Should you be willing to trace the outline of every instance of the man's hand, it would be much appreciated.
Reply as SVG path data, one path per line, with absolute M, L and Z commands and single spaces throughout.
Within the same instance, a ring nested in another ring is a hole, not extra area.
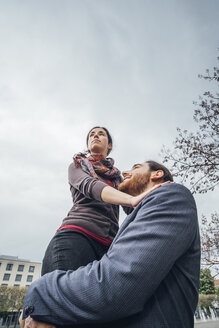
M 19 319 L 20 327 L 21 328 L 55 328 L 55 326 L 50 324 L 39 322 L 36 321 L 31 318 L 30 316 L 28 317 L 24 320 L 22 318 L 22 312 Z

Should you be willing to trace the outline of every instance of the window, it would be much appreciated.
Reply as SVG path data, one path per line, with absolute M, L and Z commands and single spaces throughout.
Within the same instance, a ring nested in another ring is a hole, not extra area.
M 22 275 L 21 274 L 17 274 L 15 280 L 16 281 L 21 281 L 22 277 Z
M 18 267 L 18 271 L 21 272 L 23 272 L 24 268 L 24 265 L 19 265 Z
M 29 266 L 29 272 L 34 272 L 35 268 L 35 266 Z
M 8 284 L 3 283 L 0 285 L 4 286 L 8 286 Z
M 32 282 L 33 276 L 32 275 L 28 275 L 27 278 L 27 282 Z
M 13 264 L 9 263 L 8 263 L 6 267 L 6 270 L 11 271 L 13 267 Z
M 18 284 L 14 284 L 14 287 L 19 287 L 21 285 Z
M 10 277 L 10 274 L 4 274 L 3 280 L 5 281 L 9 281 Z

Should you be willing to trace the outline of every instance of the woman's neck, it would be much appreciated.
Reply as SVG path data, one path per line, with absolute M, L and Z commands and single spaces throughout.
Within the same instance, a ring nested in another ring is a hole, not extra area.
M 91 152 L 90 155 L 93 156 L 103 156 L 105 158 L 108 156 L 104 153 L 98 152 Z
M 96 159 L 105 159 L 106 157 L 104 154 L 100 153 L 93 153 L 93 151 L 90 155 Z

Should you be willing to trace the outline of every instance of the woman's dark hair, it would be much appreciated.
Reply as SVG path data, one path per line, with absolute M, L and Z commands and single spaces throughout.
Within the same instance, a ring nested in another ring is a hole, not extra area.
M 154 161 L 149 160 L 149 161 L 144 162 L 147 163 L 149 165 L 150 171 L 154 171 L 161 170 L 164 172 L 164 176 L 162 178 L 163 181 L 173 181 L 173 177 L 169 170 L 163 165 Z
M 110 143 L 113 147 L 113 143 L 112 138 L 107 128 L 98 126 L 96 126 L 91 129 L 89 131 L 87 135 L 86 142 L 87 147 L 88 145 L 88 141 L 90 132 L 94 129 L 99 128 L 103 129 L 106 133 L 107 135 L 109 145 Z M 109 150 L 107 154 L 107 155 L 109 154 L 111 150 Z

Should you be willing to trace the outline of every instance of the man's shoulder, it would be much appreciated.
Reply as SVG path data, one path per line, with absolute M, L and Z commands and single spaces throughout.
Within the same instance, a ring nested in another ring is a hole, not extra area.
M 163 191 L 164 192 L 169 192 L 171 191 L 176 192 L 180 192 L 185 193 L 189 195 L 192 195 L 190 190 L 185 186 L 181 184 L 175 182 L 171 182 L 166 184 L 160 186 L 160 187 L 155 190 L 156 192 L 156 190 L 161 192 Z
M 152 191 L 146 198 L 151 195 L 153 197 L 157 198 L 168 197 L 176 199 L 182 198 L 182 197 L 194 202 L 194 198 L 190 190 L 185 186 L 181 184 L 173 182 L 171 182 L 163 185 Z

